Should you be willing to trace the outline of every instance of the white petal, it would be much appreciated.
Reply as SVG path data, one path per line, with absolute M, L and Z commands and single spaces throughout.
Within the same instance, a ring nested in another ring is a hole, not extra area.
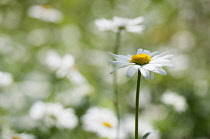
M 174 55 L 166 55 L 162 57 L 161 58 L 169 60 L 171 60 Z
M 115 26 L 120 27 L 128 25 L 128 23 L 130 19 L 128 18 L 117 17 L 113 17 L 113 21 L 115 25 Z
M 156 55 L 153 57 L 151 58 L 155 59 L 161 57 L 165 54 L 169 52 L 167 51 L 165 52 L 164 52 L 158 55 Z
M 128 54 L 126 57 L 129 59 L 132 59 L 130 58 L 134 55 Z
M 154 55 L 158 54 L 159 52 L 160 51 L 156 51 L 152 52 L 148 55 L 152 57 Z
M 144 17 L 141 16 L 134 19 L 131 19 L 129 23 L 131 25 L 136 25 L 142 23 L 144 21 Z
M 128 65 L 132 63 L 121 61 L 114 61 L 108 60 L 109 63 L 116 65 Z
M 142 67 L 148 70 L 153 71 L 158 67 L 158 68 L 160 67 L 154 64 L 145 64 L 147 65 L 143 65 Z
M 170 63 L 170 61 L 166 59 L 154 59 L 153 61 L 153 59 L 148 63 L 153 64 L 161 64 L 161 65 L 165 63 Z
M 131 63 L 120 61 L 111 61 L 109 60 L 108 62 L 117 66 L 109 73 L 111 74 L 118 69 L 121 68 L 134 64 L 135 63 Z
M 149 64 L 161 64 L 163 66 L 174 67 L 173 64 L 171 64 L 170 60 L 159 58 L 156 59 L 151 61 L 150 60 Z
M 149 71 L 146 69 L 142 67 L 143 68 L 140 68 L 141 73 L 147 80 L 150 76 Z
M 162 75 L 167 75 L 166 71 L 161 68 L 156 68 L 154 72 L 158 73 Z
M 118 69 L 123 68 L 128 66 L 130 65 L 119 65 L 115 67 L 110 73 L 111 74 L 117 70 Z
M 135 25 L 129 25 L 131 26 L 126 26 L 126 30 L 129 32 L 138 33 L 142 33 L 145 27 L 142 25 L 137 25 L 133 26 Z
M 174 65 L 170 63 L 165 63 L 161 65 L 166 66 L 173 68 L 174 68 Z
M 113 30 L 117 27 L 115 27 L 113 21 L 102 18 L 103 19 L 99 19 L 95 20 L 95 23 L 99 29 L 99 30 L 103 31 L 108 30 Z
M 143 54 L 150 54 L 150 51 L 149 50 L 145 50 L 144 49 Z
M 126 76 L 127 78 L 131 78 L 140 67 L 139 65 L 132 65 L 127 71 Z
M 117 55 L 110 52 L 109 53 L 118 61 L 130 62 L 130 59 L 128 57 L 121 55 Z
M 144 49 L 138 49 L 137 54 L 138 56 L 138 54 L 142 54 L 143 50 Z

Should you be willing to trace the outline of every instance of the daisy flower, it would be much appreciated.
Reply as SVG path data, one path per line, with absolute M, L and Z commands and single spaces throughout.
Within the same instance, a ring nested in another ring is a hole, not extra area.
M 77 85 L 81 85 L 88 82 L 86 80 L 76 67 L 75 60 L 74 56 L 70 54 L 65 54 L 63 57 L 59 55 L 56 51 L 52 50 L 51 50 L 49 51 L 48 51 L 44 59 L 46 60 L 42 61 L 43 63 L 44 64 L 50 68 L 48 69 L 52 69 L 51 70 L 56 72 L 56 77 L 61 78 L 67 77 L 67 78 L 75 84 Z
M 3 137 L 2 139 L 36 139 L 36 137 L 34 135 L 23 133 L 19 134 L 15 134 L 10 136 Z
M 96 20 L 95 23 L 99 29 L 99 30 L 103 31 L 108 30 L 115 31 L 115 32 L 119 30 L 120 29 L 125 30 L 129 32 L 137 33 L 141 33 L 143 31 L 144 27 L 145 26 L 139 24 L 142 23 L 144 21 L 144 17 L 140 16 L 141 17 L 134 18 L 134 19 L 118 17 L 114 17 L 112 20 L 104 19 L 106 18 L 98 19 Z
M 77 116 L 75 114 L 74 110 L 71 108 L 63 108 L 63 106 L 61 104 L 57 103 L 46 103 L 39 101 L 34 104 L 33 105 L 30 110 L 29 116 L 34 120 L 40 122 L 40 123 L 45 125 L 49 127 L 56 127 L 61 129 L 65 128 L 70 129 L 72 129 L 76 127 L 78 122 Z
M 4 72 L 0 71 L 0 87 L 8 86 L 9 85 L 13 82 L 13 78 L 11 74 L 7 72 Z
M 162 102 L 168 105 L 169 105 L 173 106 L 175 110 L 179 112 L 183 112 L 187 109 L 187 105 L 185 97 L 182 96 L 177 94 L 176 92 L 167 91 L 162 95 L 161 100 Z
M 63 17 L 62 13 L 58 10 L 53 8 L 49 5 L 35 5 L 31 7 L 30 6 L 28 13 L 29 16 L 33 18 L 39 19 L 43 21 L 56 23 L 61 21 Z
M 108 109 L 104 108 L 96 107 L 91 107 L 82 118 L 83 124 L 83 128 L 87 131 L 93 132 L 97 134 L 99 136 L 103 138 L 114 139 L 116 139 L 117 131 L 117 118 L 114 113 L 114 112 Z M 121 128 L 120 130 L 120 136 L 119 134 L 120 139 L 124 139 L 125 135 L 125 133 Z
M 147 79 L 151 78 L 152 80 L 154 77 L 154 73 L 158 73 L 162 75 L 167 75 L 166 71 L 163 69 L 161 68 L 164 66 L 173 67 L 170 60 L 172 59 L 173 55 L 164 55 L 168 52 L 166 52 L 159 54 L 158 54 L 159 52 L 157 51 L 151 52 L 147 50 L 139 49 L 138 50 L 136 55 L 130 55 L 130 54 L 126 56 L 120 55 L 116 55 L 110 52 L 110 53 L 116 60 L 117 61 L 113 61 L 109 60 L 108 62 L 112 64 L 116 65 L 116 69 L 115 67 L 111 72 L 112 73 L 117 70 L 117 69 L 122 68 L 129 66 L 129 68 L 127 71 L 126 76 L 129 78 L 133 76 L 137 70 L 140 70 L 141 74 Z

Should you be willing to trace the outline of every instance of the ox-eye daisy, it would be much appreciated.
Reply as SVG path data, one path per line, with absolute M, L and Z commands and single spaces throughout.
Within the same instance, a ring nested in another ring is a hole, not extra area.
M 46 22 L 50 22 L 57 23 L 61 21 L 63 17 L 62 13 L 58 10 L 53 8 L 49 5 L 35 5 L 31 7 L 30 6 L 28 13 L 29 16 L 33 18 L 39 19 Z
M 138 122 L 139 104 L 140 84 L 141 75 L 145 77 L 146 79 L 150 78 L 154 78 L 154 72 L 162 75 L 166 75 L 167 74 L 165 70 L 162 69 L 162 67 L 166 66 L 173 67 L 170 60 L 172 59 L 173 55 L 165 55 L 166 52 L 159 54 L 158 55 L 159 52 L 157 51 L 151 52 L 147 50 L 139 49 L 138 48 L 137 54 L 133 55 L 130 55 L 130 54 L 126 56 L 113 54 L 114 53 L 109 53 L 117 60 L 115 61 L 107 61 L 110 63 L 116 65 L 116 69 L 115 67 L 111 72 L 112 73 L 118 69 L 121 68 L 125 67 L 130 66 L 128 70 L 127 71 L 126 75 L 129 79 L 131 77 L 136 73 L 134 72 L 138 71 L 137 83 L 136 96 L 136 103 L 135 122 L 135 139 L 137 139 L 139 138 L 138 131 Z M 150 73 L 151 71 L 151 75 Z
M 30 111 L 29 115 L 32 119 L 33 120 L 37 122 L 38 126 L 56 127 L 60 129 L 65 129 L 63 128 L 71 129 L 75 128 L 77 126 L 78 120 L 76 115 L 75 114 L 74 109 L 70 108 L 65 108 L 59 103 L 46 103 L 39 101 L 37 102 L 35 102 L 31 108 Z
M 89 109 L 88 110 L 84 116 L 82 118 L 83 124 L 83 128 L 87 131 L 93 132 L 97 134 L 99 136 L 103 138 L 112 139 L 121 138 L 119 139 L 124 139 L 125 135 L 125 131 L 121 128 L 120 127 L 119 137 L 117 137 L 117 118 L 114 113 L 114 112 L 109 109 L 105 108 L 95 107 L 93 107 Z
M 125 30 L 129 32 L 137 33 L 141 33 L 143 31 L 144 27 L 143 25 L 139 25 L 144 21 L 144 17 L 140 16 L 141 17 L 134 18 L 134 19 L 118 17 L 113 17 L 113 19 L 112 20 L 104 19 L 106 18 L 98 19 L 96 20 L 95 23 L 99 29 L 100 30 L 102 31 L 109 30 L 117 32 L 120 28 L 120 30 Z
M 166 71 L 163 69 L 161 68 L 164 66 L 173 67 L 170 60 L 172 59 L 173 55 L 163 55 L 168 52 L 166 52 L 159 54 L 158 54 L 159 52 L 157 51 L 151 52 L 147 50 L 139 49 L 138 50 L 136 55 L 130 55 L 130 54 L 126 56 L 120 55 L 116 55 L 110 52 L 110 54 L 117 60 L 115 61 L 107 61 L 110 63 L 116 65 L 116 69 L 115 67 L 111 72 L 112 73 L 118 69 L 121 68 L 125 67 L 130 66 L 128 70 L 127 71 L 126 76 L 129 78 L 133 76 L 138 69 L 139 69 L 142 75 L 143 76 L 147 79 L 150 78 L 154 78 L 154 72 L 163 75 L 167 75 Z

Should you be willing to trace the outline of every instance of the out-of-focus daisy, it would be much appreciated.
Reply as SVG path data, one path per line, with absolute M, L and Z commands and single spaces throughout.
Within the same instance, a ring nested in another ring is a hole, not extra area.
M 116 55 L 110 52 L 110 53 L 116 60 L 117 61 L 113 61 L 109 60 L 108 62 L 112 64 L 116 65 L 116 69 L 115 67 L 111 72 L 112 73 L 117 70 L 117 69 L 122 68 L 129 66 L 130 66 L 128 70 L 127 71 L 126 76 L 129 78 L 133 76 L 137 70 L 140 70 L 141 74 L 147 79 L 150 78 L 154 78 L 154 72 L 163 75 L 167 75 L 166 71 L 163 69 L 161 68 L 164 66 L 173 67 L 170 60 L 172 59 L 173 55 L 163 55 L 168 52 L 166 52 L 159 54 L 158 54 L 159 52 L 157 51 L 151 52 L 147 50 L 139 49 L 138 50 L 136 55 L 130 55 L 130 54 L 126 56 L 120 55 Z
M 61 92 L 57 93 L 56 100 L 58 100 L 58 101 L 63 103 L 61 104 L 75 106 L 82 104 L 84 102 L 84 98 L 89 95 L 89 94 L 93 92 L 93 87 L 88 84 L 84 84 L 77 86 L 73 87 Z
M 93 132 L 97 134 L 101 137 L 107 138 L 110 139 L 115 139 L 117 134 L 117 119 L 113 111 L 109 110 L 110 109 L 95 107 L 91 107 L 87 112 L 82 118 L 83 124 L 83 126 L 85 130 Z M 121 128 L 120 133 L 120 139 L 124 139 L 125 135 L 125 133 Z
M 168 91 L 164 93 L 161 98 L 161 101 L 166 104 L 169 105 L 173 106 L 176 111 L 181 112 L 185 111 L 187 108 L 186 99 L 182 96 L 177 94 L 177 93 L 169 91 Z
M 36 139 L 36 137 L 34 135 L 23 133 L 19 134 L 16 134 L 3 137 L 2 139 Z
M 61 21 L 61 20 L 63 17 L 62 13 L 58 10 L 53 8 L 49 5 L 35 5 L 31 7 L 30 7 L 28 12 L 29 16 L 45 21 L 49 22 L 53 22 L 57 23 L 57 22 Z
M 0 70 L 0 87 L 6 86 L 11 84 L 13 82 L 13 78 L 11 74 L 6 72 L 1 72 Z
M 140 16 L 141 17 L 134 18 L 134 19 L 118 17 L 114 17 L 112 18 L 114 19 L 110 20 L 104 18 L 95 20 L 95 24 L 98 26 L 99 30 L 103 31 L 108 30 L 115 31 L 115 32 L 119 30 L 119 29 L 129 31 L 127 32 L 140 33 L 143 31 L 144 27 L 143 25 L 139 25 L 144 21 L 144 17 Z
M 69 54 L 67 54 L 62 57 L 57 53 L 54 51 L 49 51 L 47 54 L 47 55 L 44 62 L 52 71 L 56 71 L 56 75 L 58 78 L 62 78 L 66 76 L 66 77 L 74 83 L 80 85 L 86 82 L 86 80 L 80 73 L 76 68 L 75 64 L 75 60 L 73 56 Z
M 147 139 L 159 139 L 160 137 L 158 130 L 155 130 L 151 123 L 147 120 L 146 119 L 142 119 L 142 117 L 139 117 L 139 126 L 138 131 L 141 136 L 142 136 L 148 132 L 152 132 L 151 133 L 148 137 Z M 134 137 L 132 136 L 135 129 L 134 124 L 133 124 L 135 121 L 135 119 L 133 115 L 127 115 L 124 119 L 122 123 L 124 128 L 128 135 L 130 135 L 130 137 Z
M 75 128 L 78 122 L 78 120 L 75 114 L 73 109 L 69 108 L 63 108 L 63 106 L 61 104 L 57 103 L 51 103 L 37 102 L 31 107 L 29 116 L 33 119 L 37 121 L 39 121 L 45 125 L 49 127 L 66 128 L 71 129 Z

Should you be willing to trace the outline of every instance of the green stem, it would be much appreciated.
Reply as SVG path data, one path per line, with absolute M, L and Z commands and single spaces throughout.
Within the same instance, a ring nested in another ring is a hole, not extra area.
M 119 106 L 118 102 L 119 104 L 118 98 L 119 100 L 118 95 L 118 91 L 117 76 L 117 72 L 114 72 L 113 77 L 114 92 L 115 96 L 114 105 L 115 103 L 115 109 L 117 117 L 118 122 L 117 125 L 117 135 L 116 139 L 119 139 L 120 121 L 120 115 Z M 116 38 L 114 50 L 114 54 L 118 54 L 119 49 L 120 45 L 121 32 L 121 28 L 120 30 L 119 28 L 116 34 Z
M 135 121 L 135 139 L 138 139 L 138 121 L 139 107 L 139 101 L 140 87 L 141 74 L 139 68 L 138 70 L 138 75 L 137 82 L 136 97 L 136 106 Z

